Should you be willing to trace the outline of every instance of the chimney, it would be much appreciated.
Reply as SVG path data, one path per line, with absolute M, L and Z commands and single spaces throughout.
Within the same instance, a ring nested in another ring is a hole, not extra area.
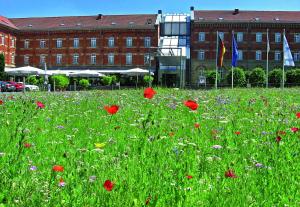
M 190 9 L 190 11 L 194 11 L 194 6 L 191 6 Z
M 239 14 L 239 9 L 235 9 L 233 13 L 233 15 L 235 15 Z
M 158 10 L 158 14 L 162 14 L 162 10 Z
M 98 15 L 96 19 L 97 20 L 101 20 L 102 18 L 102 14 L 98 14 Z

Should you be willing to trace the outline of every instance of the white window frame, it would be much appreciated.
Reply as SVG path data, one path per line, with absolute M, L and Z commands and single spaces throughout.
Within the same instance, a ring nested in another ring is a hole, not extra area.
M 242 61 L 243 59 L 243 51 L 242 50 L 238 50 L 238 61 Z
M 151 47 L 151 37 L 145 37 L 144 42 L 144 47 L 147 48 Z
M 133 38 L 131 37 L 127 37 L 126 40 L 126 47 L 130 47 L 129 48 L 133 46 Z
M 198 52 L 197 59 L 200 60 L 205 60 L 205 51 L 203 50 L 199 50 Z
M 257 50 L 256 52 L 256 56 L 255 57 L 256 61 L 261 61 L 262 59 L 262 51 L 261 50 Z
M 24 48 L 27 49 L 29 48 L 29 44 L 30 44 L 29 40 L 25 40 L 24 43 Z
M 206 37 L 205 32 L 199 32 L 198 35 L 198 42 L 204 42 Z
M 58 65 L 62 64 L 62 59 L 63 55 L 61 54 L 57 54 L 56 57 L 56 64 Z
M 133 60 L 132 55 L 132 53 L 126 53 L 126 65 L 132 65 Z
M 262 41 L 262 33 L 261 32 L 257 32 L 256 35 L 256 43 L 261 43 Z
M 46 48 L 46 40 L 40 40 L 40 48 Z
M 11 47 L 14 48 L 15 48 L 15 38 L 12 38 L 11 41 Z
M 300 62 L 300 52 L 295 52 L 294 55 L 294 61 L 296 62 Z
M 74 38 L 73 41 L 73 47 L 75 48 L 79 48 L 79 43 L 80 45 L 79 40 L 79 38 Z
M 90 59 L 90 63 L 94 65 L 97 63 L 96 55 L 94 52 L 92 55 L 91 53 Z
M 108 64 L 110 65 L 114 65 L 114 53 L 109 53 L 108 56 Z
M 281 43 L 281 33 L 275 33 L 275 43 Z
M 91 48 L 96 48 L 97 46 L 97 38 L 91 38 L 90 43 Z
M 24 65 L 29 65 L 29 55 L 24 55 Z
M 73 56 L 72 61 L 73 65 L 78 65 L 79 63 L 79 54 L 75 53 L 77 54 L 73 54 Z
M 294 33 L 294 42 L 296 43 L 300 43 L 300 33 L 296 33 L 295 35 Z
M 224 36 L 225 36 L 224 32 L 220 32 L 218 33 L 220 38 L 221 38 L 222 41 L 224 41 Z
M 114 41 L 114 37 L 109 37 L 108 40 L 108 47 L 112 48 L 115 47 Z
M 244 37 L 243 39 L 244 36 L 244 33 L 242 32 L 237 32 L 237 42 L 243 42 L 244 41 Z
M 15 53 L 12 53 L 11 56 L 11 64 L 15 64 Z
M 150 64 L 151 60 L 151 58 L 150 53 L 145 53 L 144 56 L 144 65 L 149 65 Z M 149 60 L 150 62 L 148 62 Z
M 1 38 L 1 44 L 0 45 L 5 45 L 5 37 L 2 33 Z
M 44 55 L 40 55 L 40 65 L 44 65 L 46 61 L 46 56 Z
M 60 38 L 56 40 L 56 47 L 58 48 L 62 48 L 62 39 Z
M 279 50 L 275 51 L 274 56 L 274 60 L 277 61 L 281 61 L 282 57 L 281 56 L 281 51 L 277 51 Z

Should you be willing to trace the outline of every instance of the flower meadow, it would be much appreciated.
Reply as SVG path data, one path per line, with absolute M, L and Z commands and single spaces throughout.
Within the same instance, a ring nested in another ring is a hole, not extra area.
M 118 207 L 143 206 L 189 207 L 204 206 L 300 206 L 300 89 L 244 89 L 209 91 L 148 88 L 137 90 L 96 91 L 51 93 L 31 93 L 8 95 L 0 95 L 0 206 L 114 206 Z

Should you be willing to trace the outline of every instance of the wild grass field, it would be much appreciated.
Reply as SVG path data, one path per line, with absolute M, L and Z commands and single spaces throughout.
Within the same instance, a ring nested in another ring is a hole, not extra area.
M 156 88 L 156 93 L 153 98 L 145 98 L 143 89 L 135 90 L 95 91 L 52 93 L 31 93 L 8 95 L 0 95 L 0 206 L 36 206 L 104 206 L 129 207 L 146 206 L 171 207 L 224 206 L 228 207 L 259 206 L 300 206 L 300 130 L 300 89 L 244 89 L 207 91 L 164 89 Z

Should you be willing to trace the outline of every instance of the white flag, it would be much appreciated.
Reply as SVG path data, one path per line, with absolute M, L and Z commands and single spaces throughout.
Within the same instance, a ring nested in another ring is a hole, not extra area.
M 271 52 L 270 51 L 269 37 L 269 31 L 267 29 L 267 53 Z
M 287 40 L 284 34 L 284 44 L 283 42 L 284 46 L 283 44 L 284 48 L 284 66 L 295 66 L 293 59 L 293 57 L 290 50 Z

